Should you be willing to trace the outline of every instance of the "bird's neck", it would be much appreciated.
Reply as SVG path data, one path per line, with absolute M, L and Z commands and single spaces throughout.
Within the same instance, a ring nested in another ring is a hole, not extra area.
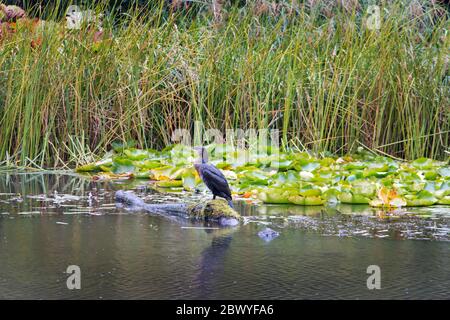
M 198 164 L 206 164 L 208 161 L 208 157 L 207 153 L 203 150 L 199 155 L 200 156 L 196 159 L 195 163 Z
M 196 159 L 196 160 L 194 164 L 198 164 L 197 165 L 201 164 L 205 164 L 207 163 L 207 159 L 203 158 L 198 157 L 200 158 Z

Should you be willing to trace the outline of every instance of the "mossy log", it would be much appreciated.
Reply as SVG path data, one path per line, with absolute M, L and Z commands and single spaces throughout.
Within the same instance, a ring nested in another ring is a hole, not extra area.
M 182 217 L 183 218 L 217 223 L 222 226 L 234 226 L 238 224 L 242 217 L 233 209 L 228 205 L 227 201 L 222 199 L 210 200 L 191 205 L 183 203 L 159 204 L 149 204 L 130 191 L 120 190 L 116 192 L 115 197 L 116 201 L 123 203 L 136 210 L 143 210 L 149 213 L 162 215 Z

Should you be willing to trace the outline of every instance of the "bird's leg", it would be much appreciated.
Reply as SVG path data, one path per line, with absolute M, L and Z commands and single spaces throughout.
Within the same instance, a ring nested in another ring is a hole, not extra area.
M 216 198 L 216 195 L 213 195 L 213 200 L 217 199 Z

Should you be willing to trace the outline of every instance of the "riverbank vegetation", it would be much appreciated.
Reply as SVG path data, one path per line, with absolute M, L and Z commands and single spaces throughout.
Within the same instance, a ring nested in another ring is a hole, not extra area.
M 0 38 L 0 163 L 8 166 L 65 167 L 86 164 L 111 149 L 111 142 L 135 139 L 139 148 L 161 149 L 170 144 L 173 130 L 182 128 L 192 131 L 195 121 L 201 121 L 205 128 L 230 129 L 280 129 L 283 150 L 326 151 L 339 155 L 356 152 L 358 147 L 368 148 L 379 154 L 406 159 L 425 157 L 446 160 L 450 138 L 450 113 L 448 64 L 449 28 L 448 12 L 435 1 L 383 1 L 380 5 L 380 29 L 368 28 L 368 1 L 285 1 L 274 4 L 264 1 L 217 7 L 205 5 L 194 10 L 170 7 L 167 3 L 155 1 L 151 7 L 130 6 L 126 11 L 108 13 L 100 4 L 92 8 L 93 18 L 83 22 L 79 28 L 70 28 L 59 12 L 46 12 L 45 20 L 34 18 L 11 19 L 2 15 Z M 380 167 L 389 166 L 394 165 L 383 159 Z M 405 168 L 405 175 L 417 175 Z M 39 15 L 30 11 L 27 16 Z

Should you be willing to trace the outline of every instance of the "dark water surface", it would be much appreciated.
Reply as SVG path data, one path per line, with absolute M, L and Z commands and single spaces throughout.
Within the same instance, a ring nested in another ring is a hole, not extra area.
M 115 190 L 122 188 L 134 190 L 149 202 L 193 201 L 205 195 L 160 194 L 151 189 L 147 181 L 119 182 L 94 182 L 74 175 L 41 173 L 35 174 L 4 174 L 0 175 L 0 299 L 7 299 L 215 299 L 431 299 L 450 299 L 450 250 L 449 233 L 450 207 L 411 209 L 395 212 L 389 217 L 366 206 L 340 206 L 332 208 L 310 208 L 282 206 L 252 206 L 236 201 L 236 205 L 246 217 L 246 223 L 236 228 L 220 229 L 195 229 L 198 225 L 116 207 L 113 196 Z M 378 265 L 381 270 L 381 290 L 368 290 L 366 284 L 368 276 L 366 272 L 368 265 Z M 68 290 L 66 268 L 70 265 L 78 265 L 81 270 L 81 290 Z M 267 226 L 280 232 L 280 236 L 269 242 L 262 241 L 256 234 Z

